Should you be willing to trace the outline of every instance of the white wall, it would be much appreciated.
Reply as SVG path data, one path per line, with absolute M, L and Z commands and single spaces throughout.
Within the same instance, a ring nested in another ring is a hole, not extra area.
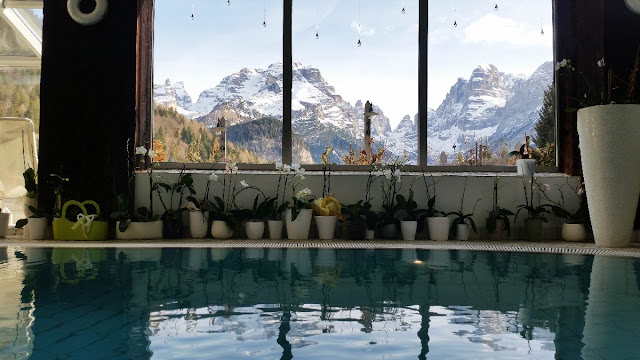
M 468 180 L 464 203 L 464 213 L 470 213 L 479 198 L 473 217 L 479 231 L 478 235 L 472 233 L 472 239 L 486 239 L 485 222 L 492 205 L 493 186 L 496 173 L 424 173 L 430 185 L 433 178 L 436 182 L 436 209 L 445 212 L 455 211 L 459 209 L 465 178 Z M 331 193 L 343 204 L 354 203 L 364 198 L 368 173 L 341 172 L 333 172 L 331 176 Z M 536 174 L 536 180 L 540 185 L 549 184 L 551 189 L 547 192 L 553 201 L 561 201 L 558 186 L 563 185 L 567 210 L 574 211 L 579 207 L 579 198 L 567 185 L 577 188 L 579 184 L 579 178 L 555 173 Z M 512 173 L 499 173 L 499 205 L 516 213 L 518 205 L 525 204 L 523 182 L 528 185 L 530 178 L 519 177 Z M 237 181 L 244 180 L 250 185 L 258 186 L 267 196 L 274 196 L 279 176 L 276 172 L 258 172 L 252 171 L 237 173 Z M 413 186 L 415 197 L 419 208 L 427 208 L 427 200 L 422 173 L 404 173 L 400 193 L 407 195 L 411 181 L 417 178 Z M 136 207 L 149 205 L 149 184 L 147 172 L 143 172 L 136 175 Z M 322 196 L 323 177 L 321 172 L 305 172 L 303 184 L 298 186 L 298 190 L 305 186 L 310 188 L 317 197 Z M 544 224 L 544 237 L 549 240 L 560 239 L 560 227 L 563 221 L 548 214 L 549 222 Z M 190 171 L 193 176 L 198 199 L 203 196 L 207 177 L 211 171 Z M 512 218 L 512 240 L 525 238 L 522 228 L 527 211 L 522 211 L 515 224 Z M 380 182 L 376 181 L 372 186 L 373 210 L 379 210 L 381 195 Z M 154 170 L 153 176 L 161 176 L 164 182 L 169 183 L 176 180 L 178 175 L 177 171 L 162 171 Z M 238 201 L 239 206 L 250 206 L 256 193 L 252 191 L 246 191 L 239 196 Z M 161 214 L 163 210 L 156 193 L 154 197 L 154 213 Z M 221 185 L 217 184 L 210 191 L 210 199 L 214 194 L 220 195 Z M 179 206 L 177 199 L 174 199 L 174 209 Z M 221 177 L 223 172 L 216 172 Z M 543 197 L 542 202 L 546 203 Z

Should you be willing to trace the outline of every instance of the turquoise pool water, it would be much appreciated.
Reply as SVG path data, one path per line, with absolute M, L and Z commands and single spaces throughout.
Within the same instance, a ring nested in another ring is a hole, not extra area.
M 40 248 L 0 248 L 0 359 L 428 359 L 640 359 L 640 261 L 636 259 L 589 256 L 457 251 L 403 250 L 264 249 L 46 249 Z

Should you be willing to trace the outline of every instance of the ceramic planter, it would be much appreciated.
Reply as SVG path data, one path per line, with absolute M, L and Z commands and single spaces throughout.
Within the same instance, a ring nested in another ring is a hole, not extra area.
M 342 237 L 347 240 L 361 240 L 365 234 L 364 235 L 365 227 L 361 222 L 349 220 L 342 223 L 341 228 Z
M 417 227 L 417 221 L 401 221 L 401 231 L 403 239 L 404 240 L 415 240 L 416 233 Z
M 163 221 L 157 220 L 158 221 L 144 222 L 131 222 L 124 232 L 119 231 L 119 227 L 120 221 L 116 222 L 116 239 L 128 240 L 145 239 L 163 239 Z
M 584 224 L 571 224 L 565 223 L 562 227 L 562 237 L 564 241 L 579 242 L 587 240 L 587 232 Z
M 334 239 L 335 233 L 335 229 L 337 221 L 337 216 L 314 216 L 318 232 L 319 239 L 324 240 L 330 240 Z
M 364 238 L 367 240 L 373 240 L 375 237 L 375 230 L 370 230 L 365 228 L 364 234 Z
M 466 224 L 456 224 L 456 234 L 455 239 L 461 241 L 467 241 L 469 238 L 471 226 L 472 225 L 464 223 Z
M 30 225 L 29 238 L 31 240 L 41 240 L 45 239 L 47 229 L 48 221 L 46 217 L 39 218 L 29 218 L 28 221 L 29 227 Z
M 496 229 L 492 232 L 487 232 L 489 240 L 494 241 L 498 241 L 505 240 L 507 237 L 507 233 L 505 230 L 505 224 L 504 219 L 496 219 Z
M 438 241 L 447 241 L 449 233 L 450 225 L 450 218 L 444 217 L 428 217 L 427 220 L 429 235 L 431 240 Z
M 228 226 L 225 221 L 219 220 L 214 220 L 212 223 L 211 229 L 211 233 L 214 239 L 230 239 L 233 235 L 233 229 Z
M 208 212 L 204 212 L 199 210 L 189 211 L 189 222 L 191 237 L 195 239 L 199 239 L 204 238 L 207 236 L 209 228 L 208 219 Z
M 245 231 L 248 239 L 254 240 L 263 238 L 264 233 L 265 225 L 264 221 L 250 221 L 245 223 Z
M 312 213 L 312 209 L 301 209 L 298 215 L 295 220 L 291 221 L 291 209 L 287 209 L 285 212 L 285 220 L 287 232 L 288 239 L 293 240 L 304 240 L 308 239 L 311 222 L 313 214 Z
M 282 239 L 282 235 L 283 223 L 285 223 L 281 220 L 268 220 L 268 224 L 269 238 L 272 240 L 277 240 Z
M 637 138 L 640 134 L 640 104 L 610 104 L 583 108 L 578 111 L 578 130 L 585 187 L 593 232 L 596 245 L 604 247 L 621 247 L 628 246 L 632 238 L 634 220 L 640 194 L 640 162 L 635 157 L 640 151 L 640 142 Z
M 382 238 L 387 239 L 396 239 L 397 235 L 397 229 L 396 224 L 392 223 L 393 224 L 386 224 L 381 226 L 380 231 Z
M 519 159 L 517 160 L 516 161 L 517 173 L 519 176 L 528 177 L 532 177 L 534 173 L 535 175 L 536 165 L 536 160 L 534 159 Z
M 182 225 L 178 219 L 164 219 L 163 222 L 163 237 L 166 239 L 180 239 L 182 236 Z
M 528 241 L 533 242 L 540 242 L 543 240 L 542 235 L 542 230 L 543 220 L 539 219 L 527 219 L 525 224 L 527 235 Z

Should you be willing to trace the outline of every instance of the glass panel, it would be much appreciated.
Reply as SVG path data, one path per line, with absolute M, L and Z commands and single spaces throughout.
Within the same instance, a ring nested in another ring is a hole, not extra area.
M 515 1 L 430 0 L 429 4 L 428 73 L 428 165 L 473 165 L 478 164 L 511 165 L 519 155 L 505 160 L 506 155 L 513 150 L 520 150 L 528 135 L 534 157 L 543 158 L 538 165 L 555 165 L 555 154 L 544 147 L 554 148 L 555 143 L 555 117 L 553 113 L 553 92 L 551 88 L 554 68 L 553 57 L 552 1 Z
M 301 144 L 298 148 L 294 147 L 294 162 L 307 163 L 320 163 L 322 154 L 328 146 L 334 148 L 329 162 L 342 163 L 360 163 L 370 161 L 373 154 L 384 153 L 384 157 L 399 156 L 406 152 L 412 164 L 417 162 L 417 136 L 415 123 L 418 109 L 418 0 L 392 1 L 384 0 L 354 1 L 335 1 L 293 1 L 293 57 L 294 61 L 292 114 L 294 140 L 298 140 Z M 365 105 L 367 101 L 373 103 L 371 119 L 370 133 L 373 141 L 372 150 L 360 159 L 360 151 L 365 149 Z
M 0 17 L 0 45 L 0 56 L 21 56 L 34 57 L 36 56 L 23 36 L 31 36 L 37 38 L 41 44 L 42 32 L 42 10 L 12 9 L 3 9 L 4 15 Z M 24 24 L 28 29 L 26 34 L 22 34 L 15 30 L 15 27 L 8 22 L 9 17 L 17 22 L 21 25 Z
M 281 159 L 282 129 L 282 3 L 274 0 L 256 1 L 199 1 L 181 2 L 159 0 L 155 1 L 154 57 L 154 145 L 157 161 L 200 162 L 216 162 L 227 156 L 244 163 L 266 163 Z

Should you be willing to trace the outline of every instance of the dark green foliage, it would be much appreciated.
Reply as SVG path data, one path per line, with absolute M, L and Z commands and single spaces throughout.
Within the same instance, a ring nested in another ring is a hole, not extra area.
M 555 144 L 556 140 L 555 139 L 556 128 L 555 119 L 554 94 L 554 87 L 552 83 L 549 88 L 544 92 L 543 107 L 538 111 L 539 120 L 535 126 L 536 135 L 531 138 L 536 144 L 538 148 L 546 146 L 549 144 Z

